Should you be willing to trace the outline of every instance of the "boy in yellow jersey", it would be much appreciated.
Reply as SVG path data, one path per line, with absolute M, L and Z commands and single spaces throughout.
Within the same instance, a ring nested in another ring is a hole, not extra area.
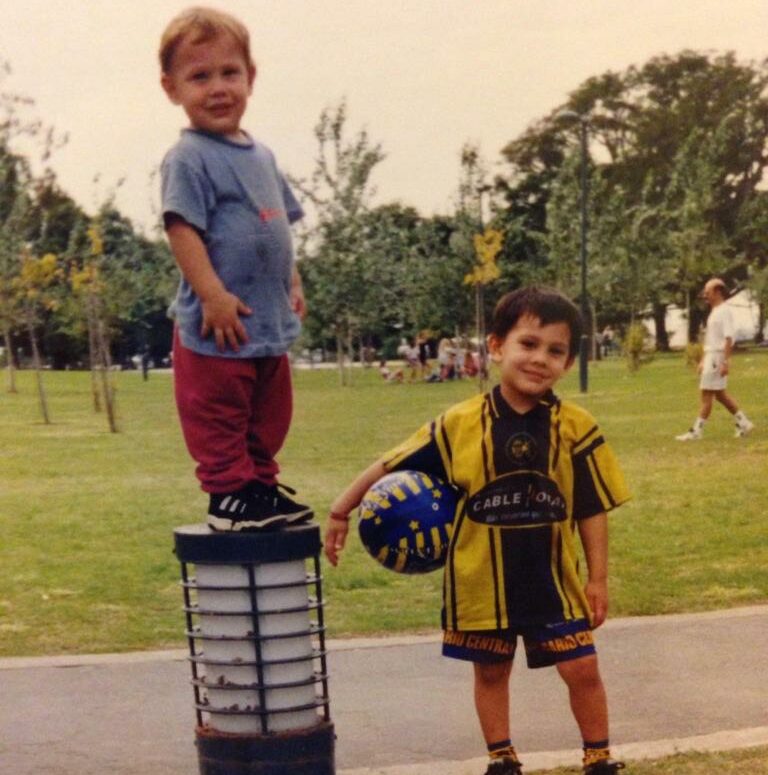
M 486 775 L 521 775 L 522 767 L 511 741 L 509 714 L 509 680 L 518 637 L 522 637 L 529 667 L 556 666 L 568 688 L 571 708 L 582 735 L 584 751 L 583 772 L 589 775 L 610 775 L 625 767 L 610 757 L 607 701 L 593 640 L 593 631 L 605 621 L 608 608 L 607 568 L 608 552 L 607 512 L 629 498 L 623 476 L 594 419 L 585 410 L 557 398 L 551 389 L 573 364 L 583 327 L 576 307 L 560 293 L 546 288 L 526 288 L 506 294 L 496 307 L 488 341 L 491 357 L 498 367 L 501 382 L 489 392 L 458 403 L 366 469 L 332 504 L 325 537 L 325 554 L 335 566 L 348 535 L 349 515 L 372 484 L 392 470 L 419 470 L 450 482 L 462 492 L 444 575 L 443 655 L 473 662 L 475 706 L 490 757 Z M 576 534 L 583 547 L 588 570 L 586 585 L 579 578 Z

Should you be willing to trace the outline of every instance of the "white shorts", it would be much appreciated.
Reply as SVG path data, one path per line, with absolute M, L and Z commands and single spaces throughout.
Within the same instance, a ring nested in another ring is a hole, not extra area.
M 721 351 L 705 352 L 703 357 L 701 374 L 699 386 L 701 390 L 716 391 L 727 389 L 727 376 L 721 376 L 721 368 L 725 358 L 725 353 Z

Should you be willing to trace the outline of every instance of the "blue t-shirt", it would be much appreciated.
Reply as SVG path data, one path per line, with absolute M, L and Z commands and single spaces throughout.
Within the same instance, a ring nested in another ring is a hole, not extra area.
M 226 288 L 252 309 L 252 314 L 240 317 L 250 339 L 236 352 L 229 348 L 223 352 L 218 351 L 213 336 L 201 339 L 202 309 L 199 299 L 183 276 L 174 303 L 182 345 L 200 354 L 244 358 L 283 355 L 300 332 L 300 319 L 290 308 L 289 297 L 294 258 L 289 224 L 303 217 L 302 209 L 276 165 L 272 151 L 250 138 L 248 144 L 237 144 L 214 134 L 188 129 L 183 131 L 180 140 L 167 154 L 162 163 L 162 215 L 176 214 L 199 232 L 206 246 L 214 269 Z

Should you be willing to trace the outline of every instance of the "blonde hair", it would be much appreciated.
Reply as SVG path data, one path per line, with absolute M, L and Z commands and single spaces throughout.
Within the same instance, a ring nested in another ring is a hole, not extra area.
M 192 43 L 200 43 L 212 40 L 224 33 L 231 34 L 242 51 L 249 69 L 256 70 L 250 51 L 250 38 L 247 28 L 236 18 L 224 12 L 205 7 L 191 7 L 182 12 L 169 23 L 162 35 L 159 52 L 160 67 L 164 74 L 170 73 L 174 56 L 179 45 L 185 38 L 190 37 Z

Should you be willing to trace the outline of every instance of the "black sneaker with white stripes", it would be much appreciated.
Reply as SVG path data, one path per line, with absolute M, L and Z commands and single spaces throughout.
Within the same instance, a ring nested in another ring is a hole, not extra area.
M 279 528 L 291 524 L 297 524 L 312 519 L 313 513 L 310 507 L 295 502 L 282 491 L 295 494 L 294 490 L 282 484 L 268 485 L 258 482 L 252 482 L 247 487 L 231 493 L 211 494 L 207 522 L 208 526 L 215 531 L 254 531 Z
M 485 775 L 523 775 L 522 766 L 521 762 L 514 757 L 504 756 L 491 760 L 486 771 Z
M 583 771 L 584 775 L 614 775 L 620 770 L 625 769 L 625 763 L 611 759 L 605 759 L 600 761 L 584 766 Z

